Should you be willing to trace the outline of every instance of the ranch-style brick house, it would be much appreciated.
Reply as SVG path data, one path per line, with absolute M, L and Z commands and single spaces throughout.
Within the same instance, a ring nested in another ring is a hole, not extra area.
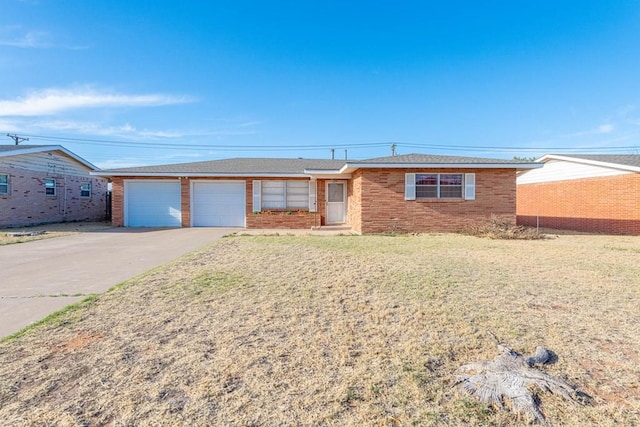
M 91 176 L 89 172 L 98 171 L 97 167 L 61 146 L 57 145 L 0 145 L 0 227 L 15 227 L 40 224 L 71 221 L 104 220 L 106 212 L 108 180 L 98 176 Z
M 516 223 L 516 172 L 543 166 L 536 163 L 524 163 L 516 161 L 467 157 L 409 154 L 363 160 L 281 159 L 265 158 L 237 158 L 190 163 L 103 170 L 91 173 L 111 179 L 113 192 L 112 221 L 116 226 L 191 227 L 204 226 L 287 229 L 307 229 L 324 226 L 341 225 L 360 233 L 409 232 L 435 232 L 460 230 L 475 222 L 487 221 L 492 215 L 509 219 Z
M 519 224 L 533 226 L 589 232 L 616 234 L 640 235 L 640 155 L 608 155 L 602 154 L 592 155 L 570 154 L 566 155 L 548 154 L 537 160 L 545 167 L 520 173 L 517 179 L 517 220 Z

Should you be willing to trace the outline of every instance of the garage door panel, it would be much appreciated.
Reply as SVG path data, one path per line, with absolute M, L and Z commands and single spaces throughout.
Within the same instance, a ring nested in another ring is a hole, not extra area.
M 126 197 L 126 211 L 125 226 L 136 227 L 177 227 L 181 226 L 181 206 L 180 183 L 176 182 L 146 181 L 135 182 L 134 180 L 126 183 L 125 193 Z
M 194 182 L 192 190 L 192 226 L 233 227 L 245 227 L 245 185 L 243 181 L 233 182 Z

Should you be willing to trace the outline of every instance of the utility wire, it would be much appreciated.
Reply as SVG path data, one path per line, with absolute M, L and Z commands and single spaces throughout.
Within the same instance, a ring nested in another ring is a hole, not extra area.
M 532 147 L 512 146 L 485 146 L 434 144 L 391 141 L 359 143 L 344 143 L 301 145 L 220 145 L 208 144 L 147 142 L 125 141 L 99 139 L 62 137 L 41 135 L 24 135 L 30 139 L 57 142 L 65 142 L 77 144 L 97 145 L 119 147 L 166 149 L 234 151 L 311 151 L 335 149 L 353 149 L 387 147 L 394 145 L 398 152 L 410 149 L 424 149 L 453 151 L 494 152 L 514 151 L 519 152 L 606 152 L 617 151 L 639 153 L 640 146 L 577 147 L 545 146 Z

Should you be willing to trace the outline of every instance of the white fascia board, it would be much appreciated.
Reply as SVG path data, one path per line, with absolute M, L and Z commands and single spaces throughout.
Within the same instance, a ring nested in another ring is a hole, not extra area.
M 248 178 L 266 177 L 283 178 L 310 178 L 309 174 L 291 174 L 269 173 L 202 173 L 184 172 L 180 173 L 176 172 L 164 172 L 119 172 L 99 171 L 91 172 L 89 173 L 92 175 L 113 177 L 115 176 L 138 177 L 216 177 L 233 178 L 237 177 Z
M 37 153 L 51 151 L 59 151 L 72 158 L 85 166 L 90 169 L 94 171 L 99 170 L 99 168 L 86 160 L 59 145 L 54 145 L 50 146 L 46 146 L 36 147 L 25 149 L 19 149 L 0 152 L 0 157 L 5 157 L 21 155 Z
M 521 163 L 517 164 L 481 163 L 472 164 L 470 163 L 450 163 L 446 164 L 442 163 L 346 163 L 340 171 L 342 173 L 349 173 L 359 169 L 379 168 L 396 169 L 432 169 L 436 168 L 443 169 L 516 169 L 520 170 L 525 169 L 534 169 L 543 167 L 543 163 Z
M 545 155 L 538 160 L 541 162 L 545 162 L 551 160 L 556 160 L 585 164 L 607 168 L 612 169 L 628 171 L 636 172 L 640 172 L 640 167 L 636 167 L 632 166 L 619 164 L 579 158 L 568 156 L 557 155 L 549 154 L 550 155 Z
M 303 171 L 314 179 L 351 179 L 352 175 L 349 173 L 342 173 L 337 170 L 333 171 L 327 170 L 316 170 L 306 169 Z

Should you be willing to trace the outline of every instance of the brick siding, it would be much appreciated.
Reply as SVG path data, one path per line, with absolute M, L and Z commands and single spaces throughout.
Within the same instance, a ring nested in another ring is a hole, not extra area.
M 493 215 L 507 218 L 515 223 L 515 205 L 516 201 L 515 170 L 508 169 L 447 170 L 421 169 L 410 170 L 400 169 L 362 169 L 354 172 L 352 179 L 347 182 L 347 224 L 357 231 L 363 233 L 408 232 L 438 232 L 457 231 L 463 229 L 472 223 L 486 221 Z M 476 200 L 424 200 L 404 201 L 405 172 L 430 173 L 476 173 Z M 325 224 L 326 218 L 325 192 L 327 180 L 317 179 L 317 212 L 289 210 L 272 210 L 255 213 L 252 205 L 253 179 L 237 178 L 246 181 L 245 207 L 247 228 L 306 229 Z M 112 185 L 113 203 L 112 219 L 114 225 L 122 226 L 124 222 L 123 180 L 133 178 L 114 177 Z M 182 179 L 181 191 L 182 209 L 182 227 L 190 227 L 190 203 L 191 179 Z M 274 178 L 254 178 L 262 181 Z
M 640 235 L 640 174 L 626 174 L 615 176 L 517 185 L 517 224 L 549 228 L 601 233 Z
M 515 222 L 516 202 L 516 192 L 515 169 L 410 169 L 364 169 L 354 173 L 354 191 L 360 186 L 360 203 L 357 199 L 357 191 L 350 208 L 361 211 L 360 228 L 357 228 L 357 218 L 352 225 L 360 233 L 411 232 L 448 232 L 461 230 L 474 223 L 487 221 L 492 215 Z M 405 173 L 476 173 L 476 200 L 405 200 Z
M 106 216 L 106 202 L 107 180 L 100 178 L 87 176 L 67 175 L 11 169 L 5 170 L 0 168 L 0 174 L 9 174 L 9 195 L 0 195 L 0 226 L 11 227 L 70 221 L 97 221 L 104 220 Z M 52 178 L 56 180 L 56 196 L 46 196 L 44 182 L 45 178 Z M 80 185 L 86 182 L 91 182 L 91 197 L 87 198 L 80 197 Z

